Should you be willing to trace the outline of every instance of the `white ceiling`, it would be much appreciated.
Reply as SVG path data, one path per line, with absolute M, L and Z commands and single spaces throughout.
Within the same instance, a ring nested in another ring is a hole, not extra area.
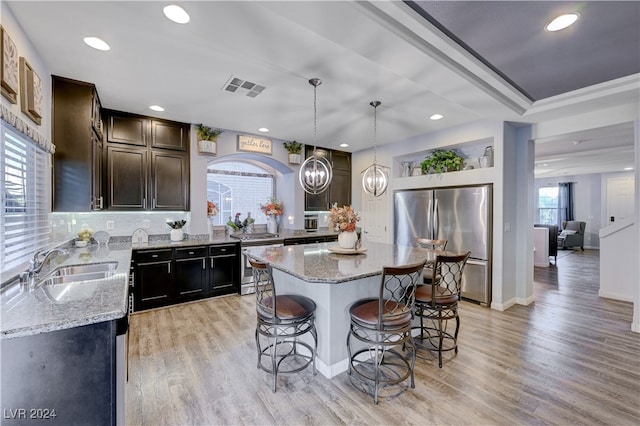
M 192 17 L 188 25 L 175 24 L 164 17 L 161 8 L 169 2 L 144 1 L 78 2 L 31 2 L 3 1 L 2 8 L 9 6 L 52 74 L 95 83 L 104 107 L 257 134 L 258 127 L 268 127 L 270 137 L 313 144 L 313 89 L 307 81 L 316 76 L 324 81 L 318 89 L 318 145 L 338 149 L 340 143 L 347 142 L 352 153 L 373 146 L 373 109 L 368 103 L 373 100 L 383 101 L 378 110 L 378 144 L 390 143 L 484 118 L 527 123 L 532 123 L 572 111 L 585 111 L 619 98 L 638 100 L 637 75 L 622 82 L 613 94 L 605 83 L 599 103 L 599 88 L 590 96 L 573 100 L 533 102 L 492 70 L 447 37 L 402 2 L 355 2 L 339 1 L 299 2 L 221 1 L 179 2 Z M 582 171 L 598 172 L 597 163 L 588 163 L 614 151 L 613 146 L 633 147 L 633 129 L 623 128 L 618 131 L 580 135 L 581 145 L 566 144 L 574 134 L 539 142 L 538 156 L 544 156 L 549 169 L 562 163 L 554 158 L 564 156 L 563 145 L 568 149 L 593 148 L 595 157 L 581 153 Z M 233 76 L 267 87 L 255 99 L 222 89 Z M 103 53 L 87 47 L 81 39 L 91 34 L 109 42 L 111 50 Z M 152 103 L 164 106 L 166 111 L 158 114 L 147 109 Z M 440 112 L 446 118 L 433 122 L 427 117 Z M 632 159 L 628 153 L 612 162 Z M 519 46 L 513 46 L 514 55 L 523 53 Z

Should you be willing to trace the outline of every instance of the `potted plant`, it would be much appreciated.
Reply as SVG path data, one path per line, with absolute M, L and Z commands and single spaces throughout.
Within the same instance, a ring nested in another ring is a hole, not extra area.
M 180 220 L 176 221 L 168 221 L 167 224 L 171 229 L 170 236 L 171 241 L 182 241 L 184 237 L 183 230 L 184 225 L 186 224 L 186 220 Z
M 289 164 L 301 164 L 301 157 L 302 149 L 303 145 L 294 140 L 290 142 L 284 142 L 284 146 L 288 153 L 288 160 Z
M 216 155 L 217 151 L 217 138 L 223 131 L 223 130 L 206 126 L 202 124 L 197 124 L 195 129 L 196 131 L 198 143 L 198 153 L 206 155 Z
M 462 169 L 464 165 L 464 158 L 459 155 L 455 150 L 436 150 L 430 153 L 421 164 L 423 174 L 433 173 L 434 172 L 441 173 L 445 172 L 458 171 Z

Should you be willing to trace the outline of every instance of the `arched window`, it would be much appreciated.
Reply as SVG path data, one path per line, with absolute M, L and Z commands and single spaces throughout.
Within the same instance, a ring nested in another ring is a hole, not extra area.
M 218 209 L 218 213 L 213 219 L 213 224 L 220 225 L 227 223 L 230 217 L 234 218 L 236 213 L 240 213 L 243 220 L 249 211 L 257 223 L 266 223 L 266 218 L 262 213 L 259 206 L 266 203 L 274 194 L 274 176 L 272 172 L 255 164 L 254 163 L 234 161 L 216 163 L 209 166 L 207 172 L 207 200 L 214 202 Z

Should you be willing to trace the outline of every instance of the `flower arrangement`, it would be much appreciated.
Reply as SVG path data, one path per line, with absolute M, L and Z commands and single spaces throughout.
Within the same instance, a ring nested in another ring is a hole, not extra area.
M 196 124 L 196 131 L 198 140 L 216 141 L 217 137 L 223 132 L 223 130 L 214 128 L 200 124 Z
M 271 198 L 269 202 L 264 205 L 260 204 L 260 208 L 266 216 L 273 216 L 271 215 L 279 216 L 283 214 L 283 205 L 281 201 L 275 198 Z
M 83 228 L 77 233 L 79 240 L 87 242 L 89 242 L 94 233 L 92 229 L 90 228 Z
M 334 224 L 336 231 L 341 232 L 345 231 L 350 232 L 356 231 L 356 224 L 360 219 L 359 214 L 350 206 L 338 207 L 336 202 L 329 211 L 329 217 L 330 221 Z
M 284 148 L 291 154 L 301 154 L 303 145 L 294 140 L 295 141 L 288 142 L 284 142 Z
M 167 224 L 170 228 L 175 229 L 179 229 L 183 228 L 186 223 L 186 220 L 180 220 L 178 221 L 168 221 Z
M 216 205 L 211 201 L 207 201 L 207 216 L 210 217 L 216 216 L 218 213 L 218 209 Z

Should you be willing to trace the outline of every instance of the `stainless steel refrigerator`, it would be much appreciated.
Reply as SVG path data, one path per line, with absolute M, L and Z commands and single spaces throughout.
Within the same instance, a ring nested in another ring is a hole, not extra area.
M 448 240 L 446 250 L 461 253 L 471 251 L 463 276 L 462 297 L 489 307 L 491 301 L 492 205 L 492 185 L 432 189 L 404 190 L 394 192 L 394 219 L 395 241 L 397 245 L 413 246 L 415 237 Z

